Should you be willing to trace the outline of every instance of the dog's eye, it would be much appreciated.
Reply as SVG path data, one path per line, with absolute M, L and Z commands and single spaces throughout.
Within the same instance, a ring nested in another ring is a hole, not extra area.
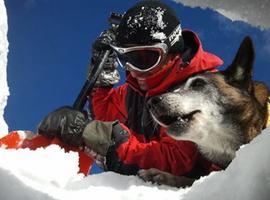
M 197 89 L 201 89 L 205 86 L 207 82 L 203 79 L 201 78 L 196 78 L 198 79 L 194 79 L 190 84 L 190 88 Z

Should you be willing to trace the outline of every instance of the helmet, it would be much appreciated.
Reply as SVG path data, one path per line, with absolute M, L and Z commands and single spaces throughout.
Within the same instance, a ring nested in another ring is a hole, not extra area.
M 116 34 L 116 42 L 118 46 L 146 45 L 150 45 L 156 43 L 162 42 L 168 45 L 169 52 L 182 52 L 184 44 L 183 43 L 183 39 L 181 35 L 181 30 L 180 21 L 173 10 L 169 7 L 163 3 L 157 0 L 143 0 L 131 8 L 124 14 L 122 19 L 117 29 Z

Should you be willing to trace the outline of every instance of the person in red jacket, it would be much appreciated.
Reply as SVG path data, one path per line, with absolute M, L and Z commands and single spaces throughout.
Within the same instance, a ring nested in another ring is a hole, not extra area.
M 105 65 L 105 69 L 100 75 L 93 91 L 89 96 L 92 114 L 95 120 L 89 121 L 84 114 L 69 107 L 63 107 L 47 115 L 39 125 L 38 132 L 46 136 L 58 136 L 63 142 L 75 146 L 82 146 L 95 152 L 95 158 L 104 165 L 105 169 L 128 175 L 134 175 L 141 169 L 155 168 L 179 176 L 198 177 L 206 174 L 215 169 L 215 165 L 202 157 L 194 143 L 187 141 L 177 141 L 166 135 L 166 129 L 155 123 L 150 114 L 146 103 L 150 97 L 161 94 L 184 81 L 190 76 L 207 71 L 215 71 L 217 66 L 223 65 L 223 61 L 218 57 L 203 50 L 200 40 L 196 34 L 189 30 L 182 30 L 180 22 L 175 13 L 166 5 L 159 1 L 145 0 L 138 3 L 132 7 L 124 14 L 118 27 L 114 30 L 110 29 L 102 33 L 93 44 L 92 65 L 98 64 L 105 50 L 114 49 Z M 126 81 L 122 86 L 112 87 L 120 78 L 116 66 L 116 61 L 126 69 Z

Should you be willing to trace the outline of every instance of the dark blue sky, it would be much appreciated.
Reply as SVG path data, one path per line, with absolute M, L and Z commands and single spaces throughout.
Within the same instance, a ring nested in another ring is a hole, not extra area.
M 91 44 L 101 31 L 108 27 L 107 18 L 112 11 L 122 13 L 136 2 L 135 0 L 122 1 L 100 0 L 23 0 L 5 0 L 6 8 L 7 8 L 9 28 L 8 37 L 10 45 L 8 59 L 8 82 L 11 92 L 5 112 L 5 118 L 8 124 L 10 130 L 30 130 L 35 131 L 38 123 L 47 113 L 63 105 L 72 105 L 85 80 L 86 74 L 86 70 L 90 56 L 90 48 Z M 226 67 L 231 61 L 240 43 L 244 36 L 249 35 L 253 38 L 256 52 L 255 69 L 255 79 L 266 82 L 270 87 L 270 63 L 269 59 L 270 55 L 270 31 L 262 31 L 247 24 L 240 22 L 233 22 L 214 12 L 209 10 L 193 9 L 185 7 L 170 0 L 164 1 L 174 8 L 182 21 L 182 28 L 188 28 L 193 30 L 200 35 L 205 50 L 215 53 L 224 59 Z

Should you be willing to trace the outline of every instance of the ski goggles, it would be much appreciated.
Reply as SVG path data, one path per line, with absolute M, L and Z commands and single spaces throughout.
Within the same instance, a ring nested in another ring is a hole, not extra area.
M 173 46 L 179 39 L 181 35 L 181 28 L 180 24 L 178 24 L 169 36 L 160 42 L 152 45 L 146 45 L 127 47 L 120 47 L 112 45 L 111 46 L 116 53 L 117 55 L 117 60 L 120 65 L 124 68 L 131 71 L 131 70 L 141 72 L 146 72 L 150 71 L 155 68 L 160 66 L 160 64 L 164 61 L 168 54 L 169 48 Z
M 117 55 L 117 60 L 121 67 L 125 68 L 128 70 L 130 70 L 142 72 L 147 72 L 159 66 L 166 57 L 168 53 L 168 48 L 167 44 L 163 43 L 156 43 L 158 44 L 150 45 L 137 46 L 129 47 L 119 47 L 112 45 L 111 46 L 116 53 Z

